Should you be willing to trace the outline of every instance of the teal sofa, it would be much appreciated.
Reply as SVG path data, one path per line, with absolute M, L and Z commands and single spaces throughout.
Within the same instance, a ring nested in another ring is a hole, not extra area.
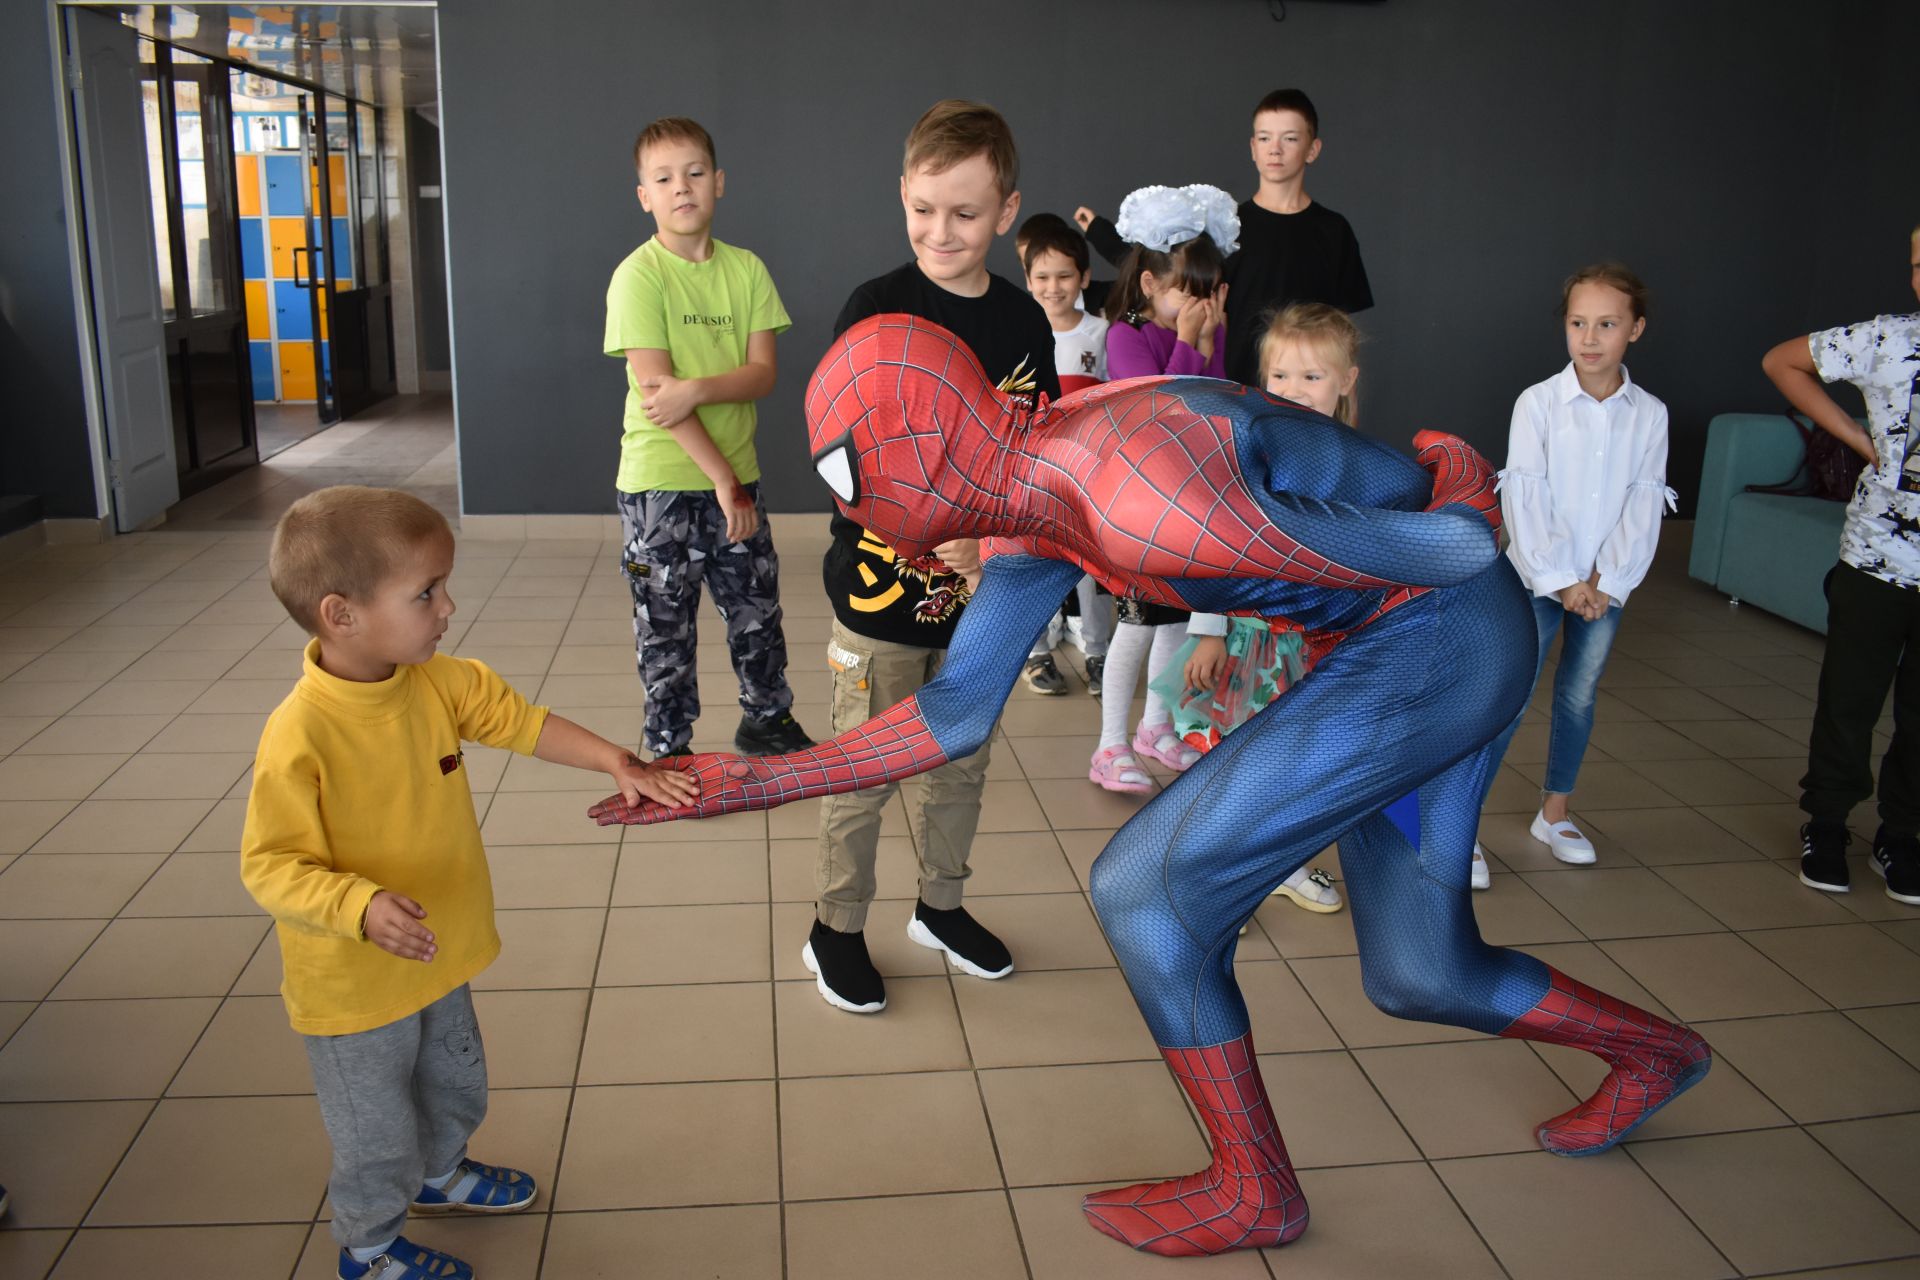
M 1837 560 L 1845 503 L 1814 498 L 1747 493 L 1746 485 L 1777 485 L 1792 480 L 1805 454 L 1802 438 L 1784 414 L 1719 414 L 1710 423 L 1698 501 L 1689 570 L 1691 576 L 1732 597 L 1824 634 L 1828 624 L 1822 580 Z

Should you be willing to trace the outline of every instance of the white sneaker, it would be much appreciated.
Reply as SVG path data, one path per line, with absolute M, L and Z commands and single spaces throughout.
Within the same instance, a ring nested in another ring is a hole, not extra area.
M 1481 891 L 1490 889 L 1491 882 L 1490 869 L 1483 846 L 1476 840 L 1472 849 L 1470 886 L 1472 890 Z
M 1597 857 L 1594 847 L 1571 821 L 1548 824 L 1542 812 L 1537 814 L 1530 827 L 1533 838 L 1548 846 L 1551 853 L 1559 861 L 1573 865 L 1589 865 L 1595 863 Z
M 1328 873 L 1316 868 L 1301 867 L 1278 886 L 1270 896 L 1284 897 L 1303 909 L 1318 913 L 1331 913 L 1339 911 L 1344 904 Z

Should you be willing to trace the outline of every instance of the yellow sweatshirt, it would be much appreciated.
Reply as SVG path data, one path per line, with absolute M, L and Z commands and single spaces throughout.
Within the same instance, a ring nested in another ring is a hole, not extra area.
M 386 682 L 342 681 L 319 668 L 317 640 L 307 647 L 303 677 L 268 720 L 257 751 L 240 859 L 245 886 L 276 921 L 285 969 L 282 991 L 294 1031 L 315 1035 L 341 1035 L 380 1027 L 410 1015 L 473 979 L 499 952 L 490 877 L 460 747 L 463 740 L 531 754 L 548 712 L 529 703 L 479 661 L 436 655 L 422 666 L 401 665 Z M 424 908 L 439 951 L 430 963 L 399 958 L 364 939 L 364 916 L 373 894 L 383 889 L 410 897 Z

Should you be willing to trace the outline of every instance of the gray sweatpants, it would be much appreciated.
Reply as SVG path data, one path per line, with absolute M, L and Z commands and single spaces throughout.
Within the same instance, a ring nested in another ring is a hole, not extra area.
M 343 1248 L 364 1248 L 384 1243 L 398 1234 L 425 1177 L 446 1174 L 465 1156 L 468 1139 L 487 1114 L 487 1078 L 484 1051 L 468 986 L 462 986 L 419 1012 L 385 1026 L 346 1036 L 304 1036 L 323 1120 L 334 1155 L 330 1183 L 333 1235 Z

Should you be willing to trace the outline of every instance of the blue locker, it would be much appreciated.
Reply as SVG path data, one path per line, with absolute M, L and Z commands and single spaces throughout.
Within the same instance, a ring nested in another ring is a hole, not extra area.
M 276 399 L 274 344 L 268 341 L 249 341 L 253 396 L 256 401 L 271 401 Z
M 280 340 L 310 340 L 314 335 L 308 290 L 299 287 L 289 281 L 274 281 L 273 286 L 273 301 L 276 311 L 276 331 Z
M 257 217 L 241 217 L 239 221 L 242 259 L 243 263 L 243 277 L 247 279 L 265 279 L 267 275 L 265 252 L 265 230 L 262 219 Z
M 270 155 L 264 157 L 266 179 L 267 213 L 271 216 L 304 216 L 306 212 L 306 194 L 304 190 L 304 168 L 298 155 Z
M 334 243 L 334 275 L 336 279 L 344 281 L 354 278 L 349 220 L 344 217 L 331 218 Z

